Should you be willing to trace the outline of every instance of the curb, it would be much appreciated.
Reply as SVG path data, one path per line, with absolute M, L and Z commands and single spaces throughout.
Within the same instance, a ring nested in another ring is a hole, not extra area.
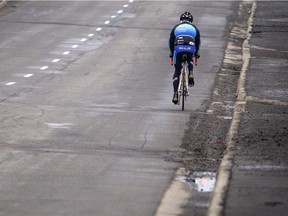
M 210 203 L 207 216 L 219 216 L 223 215 L 225 206 L 225 202 L 227 198 L 227 193 L 232 172 L 234 156 L 233 147 L 234 149 L 234 144 L 233 139 L 237 133 L 238 124 L 240 123 L 241 113 L 245 111 L 246 97 L 245 84 L 246 72 L 248 68 L 249 64 L 250 52 L 249 45 L 249 41 L 251 34 L 250 32 L 252 27 L 253 19 L 254 14 L 256 9 L 256 1 L 252 0 L 243 1 L 246 2 L 251 2 L 252 4 L 250 16 L 248 20 L 248 27 L 246 31 L 246 38 L 242 45 L 242 66 L 238 83 L 237 91 L 238 97 L 235 106 L 232 121 L 228 132 L 226 138 L 227 148 L 219 168 L 217 177 L 216 184 Z

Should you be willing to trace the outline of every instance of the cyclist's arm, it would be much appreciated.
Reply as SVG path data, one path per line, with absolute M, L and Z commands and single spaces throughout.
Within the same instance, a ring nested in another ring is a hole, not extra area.
M 200 49 L 201 41 L 200 36 L 200 32 L 196 27 L 196 34 L 197 32 L 195 39 L 196 53 L 197 56 L 200 56 Z
M 169 52 L 169 57 L 173 58 L 174 46 L 175 38 L 174 29 L 176 28 L 173 28 L 170 34 L 170 36 L 168 44 L 170 53 Z

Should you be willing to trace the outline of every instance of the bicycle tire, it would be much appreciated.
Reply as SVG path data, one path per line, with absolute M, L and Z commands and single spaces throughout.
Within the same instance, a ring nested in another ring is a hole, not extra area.
M 181 78 L 183 79 L 182 82 L 183 82 L 182 85 L 182 111 L 184 111 L 184 110 L 185 102 L 184 104 L 185 98 L 185 90 L 184 92 L 185 88 L 185 85 L 184 80 L 185 82 L 184 77 Z

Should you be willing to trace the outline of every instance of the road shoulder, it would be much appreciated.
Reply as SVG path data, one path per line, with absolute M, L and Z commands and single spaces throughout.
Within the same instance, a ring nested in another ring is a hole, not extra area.
M 234 146 L 234 151 L 233 166 L 231 170 L 231 177 L 224 204 L 224 214 L 236 216 L 239 215 L 266 215 L 270 216 L 279 215 L 285 215 L 288 210 L 287 187 L 288 189 L 288 161 L 287 157 L 288 151 L 288 120 L 287 116 L 288 112 L 288 97 L 287 93 L 288 87 L 288 77 L 287 73 L 288 65 L 288 39 L 287 35 L 288 31 L 287 21 L 288 17 L 286 12 L 288 8 L 288 2 L 271 2 L 263 1 L 257 3 L 257 7 L 255 11 L 253 26 L 250 32 L 252 37 L 249 42 L 250 54 L 251 55 L 249 65 L 247 68 L 244 87 L 245 93 L 245 110 L 241 114 L 237 131 L 233 140 Z

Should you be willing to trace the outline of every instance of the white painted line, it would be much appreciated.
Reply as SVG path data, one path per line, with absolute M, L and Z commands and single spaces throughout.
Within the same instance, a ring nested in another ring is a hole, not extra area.
M 128 7 L 127 3 L 126 5 L 123 5 L 124 8 Z
M 75 125 L 72 123 L 45 123 L 48 127 L 58 129 L 67 129 L 71 128 L 71 126 Z
M 15 82 L 9 82 L 5 84 L 8 86 L 13 85 L 17 83 Z
M 112 20 L 113 19 L 117 17 L 114 15 L 111 16 Z
M 44 66 L 39 69 L 41 70 L 45 70 L 49 68 L 48 66 Z
M 101 31 L 103 29 L 100 27 L 95 30 L 97 31 Z
M 90 37 L 94 36 L 94 34 L 89 34 L 88 37 Z
M 23 76 L 26 78 L 28 78 L 34 75 L 35 74 L 27 74 Z
M 87 38 L 83 38 L 79 41 L 84 42 L 88 39 Z
M 134 0 L 129 0 L 130 3 L 134 2 Z
M 74 48 L 74 49 L 78 47 L 78 45 L 73 45 L 72 48 Z
M 120 14 L 123 13 L 123 10 L 120 10 L 116 13 Z
M 56 63 L 60 61 L 60 59 L 55 59 L 51 61 L 54 63 Z
M 67 51 L 63 52 L 63 55 L 67 55 L 70 54 L 70 51 Z
M 110 21 L 108 20 L 104 22 L 106 25 L 110 23 Z

